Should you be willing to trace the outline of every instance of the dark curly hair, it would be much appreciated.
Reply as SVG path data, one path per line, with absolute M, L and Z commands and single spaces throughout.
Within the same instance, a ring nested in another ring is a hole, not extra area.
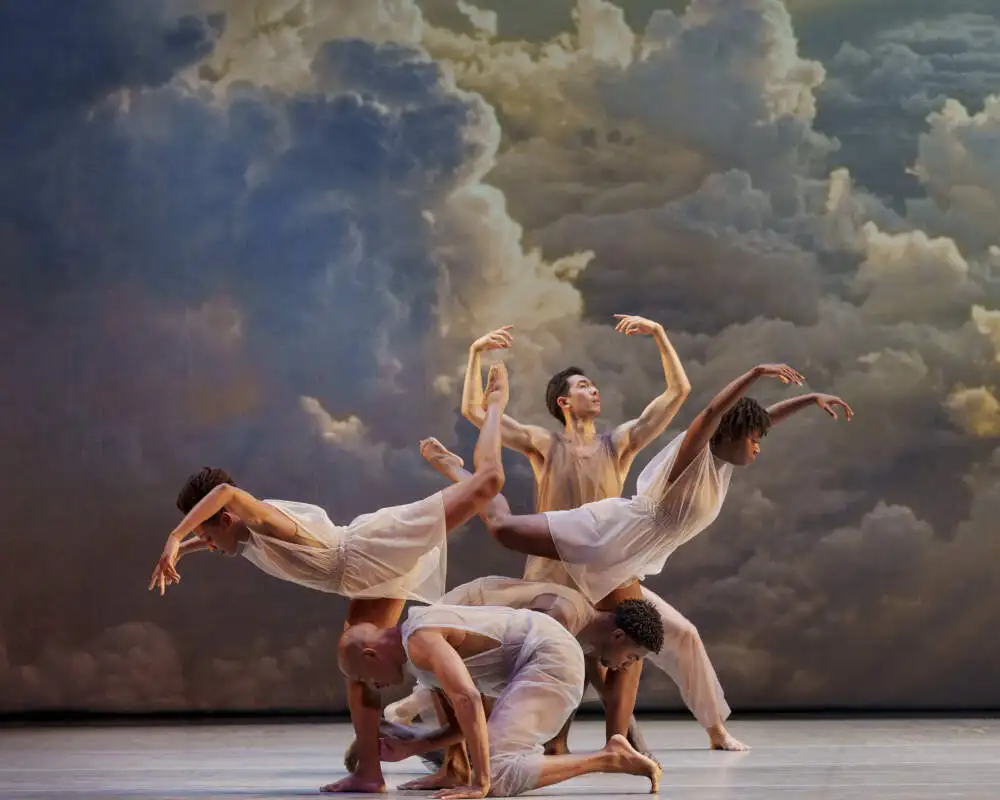
M 224 470 L 217 468 L 203 467 L 200 471 L 189 476 L 179 493 L 176 502 L 178 508 L 182 513 L 186 514 L 211 491 L 218 486 L 224 484 L 235 485 L 234 479 Z M 221 516 L 222 510 L 207 521 L 216 523 Z
M 576 366 L 570 366 L 558 372 L 549 379 L 546 389 L 546 405 L 549 411 L 561 424 L 565 425 L 566 421 L 562 408 L 558 405 L 558 399 L 567 395 L 569 391 L 569 378 L 576 375 L 585 376 L 584 370 Z
M 771 426 L 771 420 L 766 409 L 755 400 L 748 397 L 742 397 L 723 416 L 716 431 L 713 436 L 710 444 L 714 445 L 722 441 L 737 441 L 754 433 L 760 436 L 766 436 Z
M 653 604 L 643 599 L 629 599 L 623 601 L 616 606 L 614 613 L 616 627 L 622 630 L 631 641 L 653 653 L 659 653 L 664 643 L 664 630 L 661 616 Z

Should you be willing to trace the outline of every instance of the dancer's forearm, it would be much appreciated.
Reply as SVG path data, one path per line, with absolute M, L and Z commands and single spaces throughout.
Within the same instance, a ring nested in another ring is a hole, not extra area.
M 652 334 L 659 348 L 664 375 L 665 387 L 664 391 L 649 403 L 638 418 L 626 423 L 618 429 L 616 437 L 620 456 L 633 457 L 663 433 L 690 394 L 691 385 L 679 357 L 661 325 L 657 325 Z
M 195 552 L 206 550 L 210 548 L 209 542 L 199 539 L 190 539 L 181 543 L 178 550 L 178 561 L 185 556 Z
M 767 410 L 772 426 L 777 424 L 786 419 L 793 414 L 801 410 L 810 406 L 816 405 L 819 393 L 808 393 L 779 402 L 768 407 Z
M 478 427 L 484 423 L 486 415 L 482 407 L 484 392 L 481 370 L 481 351 L 474 346 L 470 348 L 462 396 L 461 412 L 464 417 Z
M 449 694 L 448 698 L 460 728 L 461 738 L 465 740 L 476 785 L 488 788 L 490 784 L 490 762 L 486 715 L 480 694 L 478 692 L 471 694 Z

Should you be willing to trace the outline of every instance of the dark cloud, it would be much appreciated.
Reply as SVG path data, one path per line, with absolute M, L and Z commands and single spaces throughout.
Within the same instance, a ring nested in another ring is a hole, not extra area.
M 897 200 L 922 193 L 916 178 L 906 171 L 917 157 L 917 141 L 931 112 L 939 111 L 949 97 L 977 110 L 984 99 L 1000 87 L 1000 21 L 993 15 L 955 13 L 947 16 L 911 21 L 874 32 L 858 32 L 859 40 L 848 40 L 827 64 L 829 78 L 818 93 L 819 107 L 817 127 L 842 142 L 838 159 L 872 190 Z

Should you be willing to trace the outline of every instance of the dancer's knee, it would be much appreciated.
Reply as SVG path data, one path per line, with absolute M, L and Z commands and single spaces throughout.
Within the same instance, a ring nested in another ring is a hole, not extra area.
M 537 784 L 540 776 L 543 756 L 533 753 L 504 753 L 491 756 L 491 783 L 490 796 L 509 797 L 520 795 L 534 788 Z

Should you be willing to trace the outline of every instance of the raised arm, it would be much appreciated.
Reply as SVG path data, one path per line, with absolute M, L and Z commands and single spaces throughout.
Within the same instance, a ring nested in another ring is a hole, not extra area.
M 619 320 L 615 330 L 626 335 L 648 335 L 653 337 L 659 349 L 665 381 L 665 390 L 648 404 L 639 417 L 622 424 L 614 431 L 614 441 L 620 462 L 627 468 L 638 453 L 663 433 L 689 395 L 691 386 L 678 355 L 669 340 L 662 325 L 639 316 L 615 314 L 615 318 Z
M 472 783 L 467 796 L 486 797 L 490 788 L 490 766 L 487 722 L 481 696 L 460 656 L 442 633 L 432 630 L 421 630 L 411 635 L 407 647 L 410 660 L 417 669 L 432 672 L 453 709 L 461 734 L 465 741 L 473 771 Z M 415 741 L 414 747 L 438 749 L 461 740 L 445 727 L 434 736 Z
M 813 405 L 818 406 L 835 419 L 837 419 L 836 407 L 843 409 L 847 422 L 853 418 L 853 411 L 845 401 L 834 395 L 818 393 L 807 393 L 775 404 L 767 408 L 768 415 L 773 426 L 785 420 L 796 412 Z
M 785 384 L 792 383 L 802 385 L 804 378 L 797 372 L 786 365 L 765 364 L 756 366 L 733 381 L 714 397 L 710 402 L 695 418 L 689 427 L 675 459 L 668 480 L 668 485 L 674 481 L 692 462 L 697 454 L 709 444 L 723 417 L 749 389 L 754 382 L 762 377 L 776 377 Z
M 168 537 L 180 543 L 197 528 L 223 510 L 229 510 L 235 513 L 244 523 L 266 535 L 288 540 L 295 539 L 296 527 L 292 520 L 272 506 L 258 500 L 247 492 L 229 484 L 219 484 L 204 496 L 180 522 Z
M 464 417 L 478 428 L 485 423 L 486 414 L 483 404 L 484 391 L 482 379 L 481 354 L 486 351 L 509 348 L 512 343 L 511 326 L 504 326 L 477 339 L 470 347 L 464 384 L 461 410 Z M 545 455 L 550 434 L 547 430 L 538 426 L 525 425 L 504 414 L 501 424 L 501 440 L 503 445 L 529 457 Z

